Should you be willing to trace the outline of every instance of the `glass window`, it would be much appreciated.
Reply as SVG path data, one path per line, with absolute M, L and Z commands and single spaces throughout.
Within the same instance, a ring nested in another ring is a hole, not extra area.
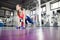
M 33 11 L 33 14 L 35 14 L 35 11 Z
M 0 17 L 3 17 L 4 15 L 4 10 L 0 10 Z
M 51 9 L 52 9 L 58 8 L 58 2 L 51 4 Z
M 32 11 L 31 10 L 31 15 L 33 15 Z
M 44 6 L 41 6 L 42 12 L 45 12 L 46 10 L 46 5 L 42 5 Z
M 59 2 L 59 8 L 60 6 L 60 0 Z
M 46 7 L 43 7 L 42 10 L 44 13 L 46 11 Z
M 13 12 L 11 12 L 11 16 L 13 16 Z
M 6 11 L 6 15 L 10 15 L 10 11 Z

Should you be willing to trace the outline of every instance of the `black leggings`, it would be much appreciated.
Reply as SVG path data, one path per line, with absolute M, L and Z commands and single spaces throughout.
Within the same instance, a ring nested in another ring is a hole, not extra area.
M 27 21 L 32 24 L 33 24 L 33 20 L 28 16 L 26 16 L 25 23 L 28 24 Z

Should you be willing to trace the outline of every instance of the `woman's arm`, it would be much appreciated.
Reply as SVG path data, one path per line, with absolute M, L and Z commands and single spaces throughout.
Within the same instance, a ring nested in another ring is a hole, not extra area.
M 18 27 L 22 26 L 21 25 L 20 19 L 19 16 L 17 20 L 18 24 Z

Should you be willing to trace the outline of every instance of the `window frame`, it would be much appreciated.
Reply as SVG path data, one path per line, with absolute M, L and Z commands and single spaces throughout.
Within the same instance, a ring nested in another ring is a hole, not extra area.
M 50 10 L 60 9 L 58 8 L 60 8 L 59 3 L 60 1 L 56 1 L 58 2 L 50 2 Z M 53 3 L 58 3 L 58 7 L 56 8 L 51 9 L 51 4 L 55 4 Z

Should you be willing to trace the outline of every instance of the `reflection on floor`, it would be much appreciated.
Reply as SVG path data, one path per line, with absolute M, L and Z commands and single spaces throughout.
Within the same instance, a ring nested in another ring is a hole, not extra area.
M 60 40 L 60 27 L 56 28 L 58 27 L 42 27 L 44 28 L 41 27 L 39 28 L 27 29 L 22 30 L 18 30 L 14 29 L 8 30 L 0 28 L 0 40 Z

